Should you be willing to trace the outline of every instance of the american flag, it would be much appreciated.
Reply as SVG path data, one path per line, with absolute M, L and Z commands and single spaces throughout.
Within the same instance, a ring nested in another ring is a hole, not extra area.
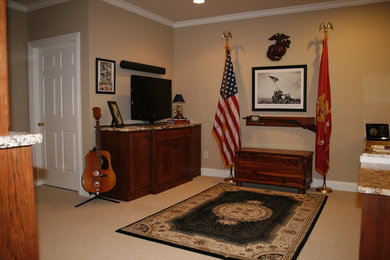
M 217 109 L 215 116 L 215 120 L 212 133 L 217 142 L 225 167 L 230 168 L 234 165 L 235 151 L 241 148 L 240 131 L 240 127 L 239 123 L 240 115 L 238 97 L 238 91 L 230 53 L 230 48 L 228 44 L 225 45 L 226 55 L 225 65 Z

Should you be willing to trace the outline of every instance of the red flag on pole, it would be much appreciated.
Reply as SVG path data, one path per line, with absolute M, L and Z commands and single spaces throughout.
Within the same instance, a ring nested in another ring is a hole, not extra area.
M 326 34 L 323 40 L 323 51 L 321 59 L 319 75 L 318 95 L 316 107 L 316 147 L 315 164 L 315 168 L 324 178 L 328 172 L 329 166 L 329 147 L 332 127 L 331 116 L 331 103 L 330 82 L 329 78 L 328 57 L 328 47 L 327 42 L 328 38 Z
M 230 48 L 227 42 L 225 46 L 226 54 L 225 65 L 217 109 L 215 116 L 215 121 L 213 127 L 212 133 L 217 142 L 225 167 L 230 168 L 234 165 L 235 151 L 241 148 L 240 133 L 240 124 L 239 126 L 240 115 L 238 97 L 238 91 L 230 53 Z

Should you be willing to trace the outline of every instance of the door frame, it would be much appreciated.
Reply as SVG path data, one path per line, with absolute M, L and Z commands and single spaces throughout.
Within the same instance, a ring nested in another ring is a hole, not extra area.
M 37 123 L 40 119 L 39 105 L 42 101 L 39 95 L 39 70 L 38 59 L 40 50 L 49 47 L 73 42 L 76 50 L 75 56 L 76 72 L 76 98 L 77 124 L 76 131 L 78 135 L 79 149 L 76 156 L 78 157 L 79 162 L 78 173 L 78 177 L 80 180 L 78 189 L 79 195 L 82 190 L 81 182 L 83 158 L 82 157 L 82 142 L 81 119 L 81 100 L 80 57 L 80 32 L 67 34 L 38 40 L 28 42 L 28 70 L 29 90 L 30 132 L 34 132 L 36 133 L 41 132 Z M 33 163 L 35 175 L 35 185 L 40 185 L 44 184 L 44 179 L 42 167 L 43 167 L 43 161 L 42 154 L 43 144 L 32 146 L 33 158 Z

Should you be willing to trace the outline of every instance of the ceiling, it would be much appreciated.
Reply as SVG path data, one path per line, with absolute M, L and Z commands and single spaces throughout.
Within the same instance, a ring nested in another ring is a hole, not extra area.
M 256 12 L 276 13 L 280 10 L 307 10 L 325 9 L 329 8 L 372 3 L 385 1 L 389 0 L 205 0 L 205 4 L 193 4 L 191 0 L 101 0 L 103 1 L 143 15 L 149 17 L 166 20 L 162 22 L 177 23 L 199 19 L 215 18 L 216 17 L 243 14 L 249 15 Z M 53 4 L 60 3 L 68 0 L 33 0 L 8 0 L 7 4 L 11 3 L 16 4 L 18 8 L 24 9 L 28 11 L 41 8 L 48 5 Z
M 193 4 L 191 0 L 123 0 L 117 1 L 115 2 L 121 2 L 136 6 L 151 12 L 171 21 L 175 22 L 219 16 L 247 12 L 279 8 L 283 8 L 307 4 L 328 2 L 331 0 L 251 0 L 208 0 L 203 4 Z M 36 4 L 40 2 L 48 2 L 45 0 L 12 0 L 12 2 L 27 6 Z

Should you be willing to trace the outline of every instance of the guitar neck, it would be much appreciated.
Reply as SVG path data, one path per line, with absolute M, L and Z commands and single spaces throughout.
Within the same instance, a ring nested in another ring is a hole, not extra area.
M 100 121 L 98 120 L 96 120 L 96 132 L 95 137 L 96 135 L 95 146 L 96 154 L 99 159 L 101 159 L 101 144 L 100 127 Z

